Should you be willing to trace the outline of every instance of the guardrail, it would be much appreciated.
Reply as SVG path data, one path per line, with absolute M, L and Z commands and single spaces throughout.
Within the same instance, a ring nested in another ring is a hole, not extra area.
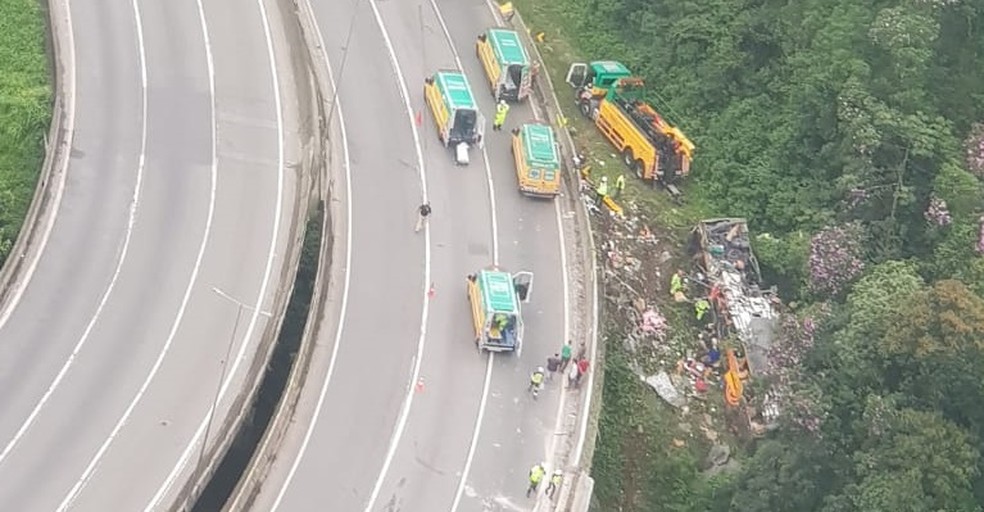
M 603 381 L 603 347 L 599 344 L 598 321 L 598 291 L 599 286 L 594 238 L 590 220 L 590 213 L 581 195 L 581 175 L 573 160 L 578 153 L 569 131 L 550 76 L 538 47 L 520 13 L 514 9 L 505 14 L 500 6 L 491 0 L 487 0 L 494 9 L 499 20 L 513 27 L 520 35 L 525 45 L 531 52 L 539 69 L 533 79 L 533 100 L 544 111 L 560 142 L 562 159 L 565 168 L 564 179 L 567 193 L 562 195 L 566 207 L 575 213 L 575 220 L 578 229 L 574 230 L 575 245 L 579 252 L 577 261 L 581 263 L 590 262 L 590 280 L 583 284 L 583 290 L 575 291 L 575 301 L 590 302 L 590 314 L 571 315 L 579 323 L 571 326 L 572 337 L 586 343 L 593 369 L 588 375 L 586 391 L 579 396 L 578 413 L 569 420 L 564 432 L 577 433 L 566 457 L 558 467 L 564 468 L 566 476 L 553 509 L 558 512 L 587 512 L 593 490 L 593 479 L 589 476 L 590 461 L 594 446 L 593 440 L 597 427 L 597 419 L 600 402 L 591 400 L 595 392 L 600 393 Z

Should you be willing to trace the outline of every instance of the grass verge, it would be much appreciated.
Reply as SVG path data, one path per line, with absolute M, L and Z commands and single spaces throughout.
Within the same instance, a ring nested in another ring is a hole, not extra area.
M 35 189 L 44 156 L 44 139 L 51 117 L 51 91 L 45 42 L 46 27 L 44 10 L 39 0 L 0 0 L 0 92 L 0 267 L 5 262 L 22 225 Z
M 603 402 L 591 474 L 596 481 L 591 510 L 606 511 L 707 510 L 714 495 L 714 481 L 700 477 L 700 470 L 710 444 L 697 426 L 707 415 L 696 409 L 680 414 L 660 399 L 638 376 L 637 369 L 650 367 L 654 362 L 644 360 L 628 350 L 623 342 L 631 325 L 618 325 L 619 313 L 610 299 L 602 302 L 602 318 L 613 320 L 604 326 L 606 350 Z M 619 202 L 633 205 L 632 209 L 661 241 L 659 245 L 669 253 L 669 258 L 659 265 L 663 280 L 667 279 L 673 268 L 689 268 L 685 252 L 688 232 L 709 209 L 686 194 L 683 203 L 674 202 L 665 192 L 657 191 L 630 176 L 611 146 L 599 135 L 591 122 L 580 115 L 574 103 L 572 91 L 564 82 L 570 63 L 601 59 L 618 59 L 617 55 L 599 53 L 598 49 L 578 47 L 579 8 L 567 1 L 513 0 L 531 32 L 544 31 L 547 37 L 539 47 L 577 146 L 590 160 L 593 174 L 606 174 L 610 181 L 619 174 L 626 173 L 627 189 Z M 689 312 L 666 299 L 666 293 L 650 291 L 646 296 L 666 314 L 671 337 L 693 339 Z M 599 222 L 594 233 L 599 244 L 614 236 Z M 715 404 L 706 404 L 704 410 L 713 412 Z

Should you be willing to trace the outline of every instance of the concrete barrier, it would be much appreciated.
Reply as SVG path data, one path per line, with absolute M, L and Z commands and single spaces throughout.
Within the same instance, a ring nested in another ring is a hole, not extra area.
M 553 507 L 555 511 L 582 511 L 581 504 L 585 507 L 590 503 L 593 483 L 588 473 L 590 465 L 601 402 L 592 398 L 596 394 L 600 394 L 603 383 L 604 348 L 599 342 L 598 278 L 595 246 L 589 211 L 580 193 L 581 188 L 580 175 L 573 162 L 577 153 L 576 146 L 569 132 L 550 76 L 538 47 L 520 13 L 511 7 L 507 17 L 502 17 L 498 4 L 488 0 L 502 23 L 513 27 L 520 35 L 539 69 L 533 81 L 533 101 L 544 113 L 557 134 L 566 171 L 564 177 L 566 192 L 562 197 L 564 208 L 574 212 L 574 229 L 570 229 L 577 257 L 571 260 L 576 265 L 591 265 L 582 271 L 591 278 L 582 283 L 571 283 L 576 289 L 573 303 L 587 310 L 571 316 L 575 323 L 571 327 L 572 338 L 586 343 L 592 368 L 588 375 L 585 391 L 578 395 L 575 413 L 568 415 L 563 431 L 568 440 L 563 453 L 554 454 L 558 459 L 556 466 L 564 469 L 566 477 Z
M 53 0 L 41 2 L 47 9 L 48 44 L 49 58 L 52 68 L 53 99 L 51 120 L 48 133 L 45 140 L 46 150 L 34 195 L 17 238 L 0 272 L 0 323 L 8 316 L 20 297 L 20 293 L 30 278 L 46 244 L 48 235 L 55 220 L 65 184 L 74 135 L 75 83 L 74 79 L 75 67 L 74 45 L 68 0 Z
M 277 15 L 270 16 L 271 22 L 279 21 L 288 44 L 289 54 L 290 80 L 297 102 L 297 136 L 302 142 L 300 150 L 301 160 L 290 167 L 297 172 L 295 195 L 297 200 L 292 213 L 286 257 L 277 280 L 281 285 L 276 294 L 272 308 L 276 321 L 267 323 L 243 387 L 235 399 L 225 420 L 215 429 L 214 439 L 206 451 L 202 463 L 192 474 L 168 509 L 174 511 L 190 509 L 211 478 L 236 437 L 240 427 L 248 418 L 255 397 L 276 344 L 293 288 L 301 256 L 308 214 L 320 198 L 322 190 L 326 149 L 324 144 L 326 127 L 323 110 L 324 100 L 315 75 L 312 61 L 297 23 L 296 9 L 293 0 L 269 0 L 277 6 Z M 319 296 L 319 290 L 315 288 L 312 307 Z M 330 236 L 321 240 L 330 242 Z
M 325 201 L 324 218 L 318 271 L 315 278 L 313 297 L 310 304 L 310 313 L 303 331 L 301 344 L 283 395 L 265 432 L 245 471 L 222 511 L 249 510 L 261 488 L 267 470 L 274 461 L 294 414 L 301 390 L 306 380 L 312 355 L 322 322 L 322 313 L 334 288 L 341 284 L 331 279 L 337 261 L 345 262 L 340 252 L 344 248 L 333 243 L 344 230 L 343 215 L 334 215 L 337 202 L 331 200 L 335 196 L 331 169 L 340 168 L 343 151 L 335 146 L 340 143 L 339 127 L 329 119 L 331 95 L 333 91 L 326 66 L 317 64 L 320 55 L 318 38 L 313 24 L 314 19 L 306 0 L 277 0 L 285 9 L 290 8 L 290 21 L 296 24 L 293 28 L 298 39 L 295 53 L 302 54 L 312 81 L 314 101 L 309 110 L 313 116 L 311 126 L 319 143 L 317 152 L 313 154 L 311 173 L 316 185 L 317 197 Z

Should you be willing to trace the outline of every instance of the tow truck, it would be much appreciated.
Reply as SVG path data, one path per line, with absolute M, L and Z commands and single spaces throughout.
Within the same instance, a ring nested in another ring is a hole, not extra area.
M 590 65 L 578 63 L 571 66 L 566 81 L 577 90 L 576 96 L 579 109 L 585 116 L 591 118 L 602 133 L 620 153 L 622 161 L 641 179 L 666 188 L 675 197 L 681 193 L 676 185 L 679 179 L 689 174 L 695 146 L 679 129 L 666 121 L 647 103 L 642 99 L 645 83 L 641 78 L 631 76 L 629 71 L 624 65 L 607 61 Z

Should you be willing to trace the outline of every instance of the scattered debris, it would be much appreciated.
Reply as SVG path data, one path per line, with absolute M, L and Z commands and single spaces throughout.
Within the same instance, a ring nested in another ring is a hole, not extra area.
M 680 393 L 673 383 L 669 374 L 664 371 L 643 379 L 650 387 L 652 387 L 661 398 L 674 407 L 678 408 L 683 407 L 686 403 L 686 397 Z

